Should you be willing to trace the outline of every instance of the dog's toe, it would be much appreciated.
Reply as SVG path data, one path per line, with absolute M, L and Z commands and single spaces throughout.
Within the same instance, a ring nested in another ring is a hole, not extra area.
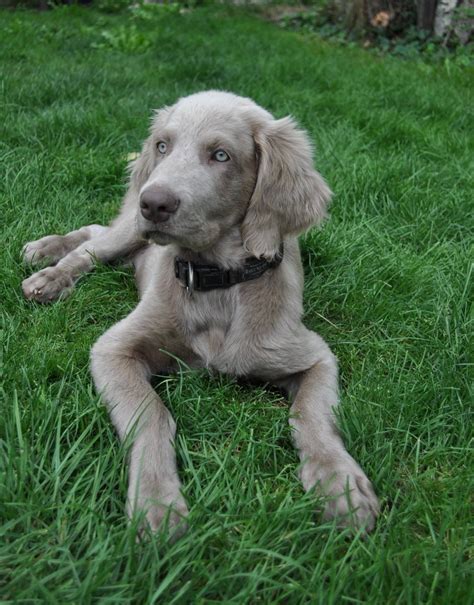
M 342 528 L 347 527 L 357 530 L 362 529 L 367 532 L 372 531 L 380 510 L 380 506 L 372 485 L 359 466 L 346 451 L 344 458 L 338 457 L 331 463 L 322 464 L 316 460 L 306 462 L 301 469 L 302 480 L 306 490 L 314 487 L 317 493 L 324 497 L 323 512 L 323 520 L 335 520 L 337 526 Z
M 33 265 L 53 264 L 63 257 L 67 251 L 64 244 L 65 239 L 64 236 L 54 235 L 49 235 L 37 240 L 29 242 L 22 248 L 22 255 L 24 262 Z
M 29 300 L 34 300 L 41 303 L 48 303 L 60 298 L 66 297 L 72 289 L 74 284 L 72 278 L 61 270 L 55 267 L 49 267 L 34 274 L 22 282 L 22 289 L 25 297 Z

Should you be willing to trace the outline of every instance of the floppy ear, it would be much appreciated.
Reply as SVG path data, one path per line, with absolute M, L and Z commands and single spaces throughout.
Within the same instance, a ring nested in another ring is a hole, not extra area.
M 152 138 L 150 135 L 144 142 L 139 156 L 129 164 L 128 169 L 130 173 L 130 185 L 138 194 L 148 179 L 152 172 L 154 167 L 154 159 L 155 161 L 152 145 Z
M 155 151 L 154 147 L 155 141 L 154 132 L 158 131 L 166 119 L 170 112 L 170 108 L 166 106 L 156 111 L 155 112 L 151 122 L 150 135 L 144 142 L 139 157 L 130 163 L 128 168 L 130 172 L 130 184 L 138 193 L 150 176 L 155 166 Z
M 255 134 L 255 141 L 259 158 L 258 174 L 254 192 L 241 228 L 245 248 L 254 256 L 271 258 L 278 254 L 281 242 L 286 235 L 295 235 L 322 221 L 326 215 L 326 208 L 331 196 L 331 192 L 321 175 L 313 168 L 312 147 L 307 134 L 298 128 L 292 118 L 287 117 L 279 120 L 270 119 L 260 124 Z

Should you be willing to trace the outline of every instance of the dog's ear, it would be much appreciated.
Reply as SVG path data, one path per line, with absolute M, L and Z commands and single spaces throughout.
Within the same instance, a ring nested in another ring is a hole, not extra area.
M 312 146 L 306 133 L 297 127 L 291 117 L 277 120 L 271 119 L 263 121 L 257 126 L 254 135 L 258 158 L 258 172 L 254 192 L 241 228 L 244 245 L 250 254 L 257 257 L 273 258 L 278 253 L 281 242 L 286 235 L 295 235 L 322 221 L 326 215 L 326 208 L 331 196 L 331 191 L 320 174 L 313 168 Z
M 155 166 L 156 160 L 156 153 L 155 149 L 156 139 L 156 133 L 158 133 L 166 120 L 170 112 L 170 108 L 166 106 L 155 111 L 151 122 L 150 133 L 149 137 L 144 141 L 141 152 L 138 157 L 129 164 L 130 180 L 130 184 L 138 193 L 150 176 Z
M 146 182 L 153 171 L 155 158 L 151 136 L 144 141 L 141 151 L 136 159 L 131 161 L 128 167 L 130 174 L 130 185 L 138 194 Z

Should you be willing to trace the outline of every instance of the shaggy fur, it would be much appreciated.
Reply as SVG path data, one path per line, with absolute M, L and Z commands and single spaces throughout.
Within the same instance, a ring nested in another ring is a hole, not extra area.
M 108 406 L 113 423 L 122 440 L 133 430 L 134 440 L 130 458 L 128 512 L 143 511 L 150 528 L 157 529 L 166 517 L 176 534 L 184 529 L 187 506 L 182 495 L 173 446 L 176 425 L 167 408 L 150 385 L 150 375 L 176 370 L 176 357 L 195 367 L 206 367 L 233 375 L 263 379 L 287 390 L 291 403 L 290 422 L 300 459 L 300 475 L 305 491 L 314 488 L 326 497 L 323 518 L 336 518 L 339 524 L 372 529 L 378 512 L 378 502 L 368 478 L 346 450 L 335 426 L 333 411 L 338 402 L 338 363 L 324 340 L 301 323 L 303 276 L 296 235 L 324 218 L 331 193 L 323 178 L 313 169 L 311 143 L 290 117 L 277 120 L 250 100 L 227 93 L 212 91 L 189 96 L 155 113 L 150 134 L 132 167 L 129 187 L 119 215 L 109 227 L 88 226 L 64 236 L 49 236 L 24 246 L 24 257 L 29 262 L 49 260 L 53 264 L 22 282 L 25 297 L 45 303 L 69 293 L 79 276 L 93 268 L 94 258 L 102 262 L 132 257 L 141 299 L 135 310 L 105 333 L 92 348 L 91 365 L 95 384 Z M 191 297 L 174 276 L 174 257 L 216 264 L 225 268 L 238 267 L 248 255 L 271 258 L 278 252 L 284 241 L 283 263 L 256 280 L 236 285 L 228 289 L 194 293 Z M 164 221 L 154 222 L 146 218 L 139 204 L 147 197 L 164 194 L 176 201 L 176 210 Z M 224 150 L 229 161 L 216 161 L 216 150 Z

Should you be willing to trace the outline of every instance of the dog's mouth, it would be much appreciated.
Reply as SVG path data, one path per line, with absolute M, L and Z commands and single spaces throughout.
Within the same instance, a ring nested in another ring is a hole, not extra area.
M 151 230 L 143 231 L 143 237 L 151 243 L 155 243 L 165 245 L 173 242 L 175 239 L 172 234 L 168 231 L 163 231 L 156 229 Z
M 156 243 L 164 245 L 169 244 L 176 239 L 170 229 L 170 226 L 168 222 L 163 222 L 158 224 L 154 224 L 145 220 L 140 216 L 138 216 L 136 222 L 136 227 L 141 237 L 151 243 Z
M 175 244 L 182 247 L 199 252 L 209 249 L 217 239 L 215 230 L 210 227 L 204 232 L 196 224 L 193 228 L 189 225 L 174 224 L 170 221 L 154 224 L 148 221 L 144 221 L 139 218 L 137 222 L 137 228 L 142 237 L 150 243 L 161 245 Z

